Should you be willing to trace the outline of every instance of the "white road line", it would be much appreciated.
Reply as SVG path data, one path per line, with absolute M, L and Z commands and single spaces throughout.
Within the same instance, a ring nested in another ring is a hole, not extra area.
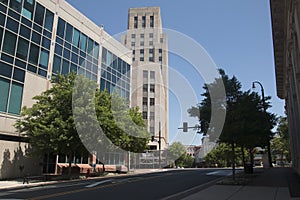
M 85 186 L 87 188 L 91 188 L 99 185 L 104 183 L 111 182 L 112 182 L 112 179 L 107 179 L 109 180 L 106 180 L 98 182 Z

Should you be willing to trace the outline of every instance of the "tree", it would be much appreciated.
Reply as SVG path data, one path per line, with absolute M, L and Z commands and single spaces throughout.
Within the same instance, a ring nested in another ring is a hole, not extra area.
M 96 83 L 73 73 L 66 75 L 59 75 L 51 80 L 52 88 L 33 98 L 37 102 L 30 108 L 24 107 L 21 113 L 21 119 L 16 122 L 16 128 L 27 136 L 31 145 L 35 148 L 36 152 L 40 155 L 52 153 L 61 154 L 65 154 L 72 158 L 75 153 L 90 151 L 94 149 L 108 150 L 114 148 L 113 144 L 122 149 L 135 152 L 139 152 L 145 150 L 151 134 L 147 132 L 143 119 L 137 108 L 128 108 L 128 104 L 121 98 L 117 97 L 113 98 L 107 91 L 101 92 L 97 89 Z M 127 135 L 123 128 L 128 126 L 127 130 L 134 135 Z M 118 109 L 113 110 L 112 107 L 117 105 Z M 69 158 L 69 167 L 73 161 Z M 118 113 L 112 113 L 119 109 Z
M 282 162 L 284 156 L 289 163 L 291 160 L 290 144 L 288 130 L 288 125 L 287 118 L 285 117 L 280 117 L 279 119 L 279 123 L 277 129 L 276 135 L 275 136 L 271 141 L 271 147 L 273 154 L 275 157 L 274 161 L 275 159 L 276 161 L 276 155 L 279 154 Z
M 168 149 L 168 160 L 174 161 L 175 166 L 178 167 L 183 164 L 182 161 L 184 160 L 185 156 L 187 153 L 185 146 L 181 143 L 179 142 L 175 142 L 171 144 Z
M 215 83 L 204 86 L 205 92 L 201 95 L 205 97 L 199 105 L 188 110 L 190 116 L 198 117 L 200 122 L 202 132 L 211 136 L 212 131 L 208 129 L 215 129 L 214 124 L 210 122 L 211 116 L 211 106 L 215 104 L 219 104 L 219 110 L 226 109 L 226 117 L 224 126 L 221 134 L 218 142 L 231 144 L 232 158 L 233 178 L 235 173 L 235 154 L 235 147 L 238 146 L 242 147 L 242 153 L 245 147 L 249 148 L 250 150 L 256 146 L 266 146 L 268 139 L 272 134 L 271 130 L 274 126 L 276 121 L 275 115 L 264 111 L 264 105 L 266 108 L 270 107 L 269 102 L 265 102 L 265 106 L 259 95 L 256 93 L 248 91 L 244 92 L 241 89 L 241 84 L 234 75 L 231 79 L 225 74 L 224 70 L 220 70 L 220 71 L 226 92 L 226 101 L 222 105 L 220 99 L 214 100 L 211 99 L 210 91 L 215 91 L 211 88 L 217 87 Z M 197 109 L 200 110 L 200 116 L 194 114 L 197 113 Z M 216 140 L 215 135 L 213 135 L 213 139 Z M 265 101 L 270 99 L 268 96 Z

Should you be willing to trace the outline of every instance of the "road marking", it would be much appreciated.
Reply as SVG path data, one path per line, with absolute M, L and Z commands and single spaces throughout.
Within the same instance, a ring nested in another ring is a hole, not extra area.
M 104 183 L 111 182 L 112 182 L 112 179 L 107 179 L 109 180 L 106 180 L 98 182 L 85 186 L 87 188 L 91 188 L 99 185 Z

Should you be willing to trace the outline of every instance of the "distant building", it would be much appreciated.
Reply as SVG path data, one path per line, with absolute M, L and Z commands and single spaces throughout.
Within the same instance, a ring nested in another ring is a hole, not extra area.
M 297 170 L 300 175 L 300 131 L 299 127 L 300 119 L 300 50 L 300 4 L 298 0 L 270 0 L 271 7 L 272 23 L 273 40 L 275 63 L 277 93 L 278 98 L 285 99 L 286 105 L 285 104 L 288 120 L 291 148 L 292 160 L 293 165 Z
M 0 179 L 13 178 L 29 173 L 41 173 L 42 160 L 30 159 L 25 156 L 30 147 L 13 126 L 20 115 L 21 106 L 31 107 L 34 102 L 31 98 L 50 88 L 50 79 L 58 73 L 67 74 L 73 71 L 97 82 L 101 90 L 105 89 L 112 93 L 116 88 L 122 97 L 130 100 L 130 84 L 131 58 L 130 51 L 104 31 L 102 27 L 95 24 L 64 0 L 0 0 L 0 108 Z M 88 158 L 73 158 L 79 162 L 88 162 Z M 53 166 L 57 163 L 54 158 Z M 62 156 L 59 160 L 65 160 Z
M 188 153 L 186 154 L 195 158 L 196 153 L 199 151 L 201 147 L 200 146 L 192 145 L 185 145 L 186 151 Z
M 143 117 L 147 124 L 149 133 L 150 131 L 156 140 L 149 143 L 150 149 L 153 150 L 157 150 L 159 146 L 158 144 L 159 134 L 161 134 L 161 148 L 164 149 L 167 147 L 168 139 L 168 53 L 167 36 L 162 31 L 162 23 L 159 7 L 144 7 L 140 8 L 130 8 L 128 14 L 128 29 L 126 34 L 122 38 L 122 43 L 132 51 L 132 87 L 131 106 L 138 106 L 143 111 Z
M 206 136 L 202 138 L 202 144 L 200 149 L 197 153 L 196 155 L 195 153 L 195 160 L 196 164 L 200 163 L 204 161 L 204 157 L 217 145 L 215 142 L 211 142 L 209 139 L 209 136 Z

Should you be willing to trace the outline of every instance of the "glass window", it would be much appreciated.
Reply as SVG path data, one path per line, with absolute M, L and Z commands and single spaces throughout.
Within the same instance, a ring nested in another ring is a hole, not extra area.
M 8 112 L 14 114 L 20 114 L 21 107 L 22 101 L 23 85 L 15 82 L 12 82 L 10 96 Z
M 49 53 L 49 52 L 43 49 L 40 54 L 40 60 L 39 64 L 40 62 L 39 66 L 45 69 L 48 69 Z
M 9 7 L 16 11 L 20 13 L 21 11 L 21 6 L 22 8 L 21 1 L 22 0 L 10 0 L 10 4 Z
M 16 56 L 21 59 L 26 60 L 27 60 L 28 50 L 29 46 L 29 42 L 26 40 L 20 37 L 18 41 L 17 51 Z
M 106 48 L 102 48 L 102 63 L 107 64 L 107 49 Z
M 93 40 L 89 38 L 88 41 L 88 45 L 87 52 L 89 55 L 93 55 Z
M 30 64 L 29 65 L 28 63 L 27 70 L 32 72 L 35 73 L 37 72 L 37 67 L 34 66 Z
M 0 25 L 4 26 L 5 22 L 5 15 L 1 13 L 0 14 Z
M 110 66 L 112 65 L 112 58 L 113 56 L 111 52 L 109 51 L 107 51 L 107 65 Z
M 38 24 L 42 26 L 43 26 L 44 19 L 45 9 L 43 6 L 38 3 L 36 5 L 35 16 L 34 21 Z
M 85 34 L 81 33 L 80 42 L 80 48 L 82 51 L 86 51 L 87 36 Z
M 25 26 L 23 25 L 21 25 L 20 30 L 20 35 L 26 38 L 30 38 L 31 32 L 31 30 Z
M 154 16 L 150 16 L 150 27 L 153 28 L 154 26 Z
M 26 19 L 28 18 L 22 17 L 21 22 L 29 27 L 33 26 L 32 25 L 32 24 L 31 20 Z
M 76 63 L 77 65 L 78 63 L 78 55 L 74 53 L 72 53 L 72 59 L 71 57 L 72 62 Z
M 50 40 L 45 37 L 43 37 L 42 44 L 43 47 L 49 50 L 50 50 L 51 42 Z
M 0 99 L 0 111 L 2 112 L 6 112 L 7 108 L 7 104 L 9 91 L 10 84 L 9 81 L 3 78 L 0 78 L 0 94 L 1 92 Z
M 71 63 L 71 66 L 70 71 L 73 72 L 77 73 L 77 66 L 75 64 Z
M 30 49 L 29 58 L 29 62 L 35 65 L 39 64 L 38 63 L 39 53 L 39 47 L 36 45 L 32 43 L 31 42 Z
M 33 28 L 36 32 L 41 33 L 42 33 L 42 28 L 39 26 L 35 24 L 33 24 Z
M 46 14 L 44 27 L 50 31 L 52 31 L 53 23 L 54 14 L 47 9 L 46 10 Z
M 14 70 L 13 79 L 21 82 L 24 82 L 25 76 L 25 71 L 17 68 L 15 66 Z
M 145 28 L 146 24 L 146 16 L 142 16 L 142 28 Z
M 15 49 L 17 36 L 8 31 L 5 31 L 4 41 L 3 44 L 3 48 L 2 50 L 7 53 L 11 55 L 14 55 L 15 53 Z
M 57 35 L 61 37 L 62 38 L 64 38 L 65 25 L 65 21 L 63 19 L 59 18 L 58 23 L 57 31 Z
M 58 44 L 56 44 L 55 47 L 55 53 L 59 55 L 62 55 L 62 47 Z
M 41 41 L 41 35 L 38 33 L 34 31 L 32 32 L 32 36 L 31 40 L 37 44 L 39 45 Z
M 94 57 L 97 58 L 99 57 L 99 44 L 95 42 L 94 49 Z
M 2 39 L 3 33 L 3 29 L 4 28 L 0 27 L 0 48 L 1 50 Z
M 8 17 L 7 20 L 7 22 L 6 27 L 12 31 L 16 33 L 18 33 L 19 25 L 19 23 L 18 23 L 14 20 Z
M 73 30 L 73 26 L 71 26 L 68 22 L 66 28 L 66 33 L 65 38 L 67 41 L 71 43 L 72 42 Z
M 64 48 L 63 52 L 63 56 L 64 58 L 69 60 L 71 55 L 70 51 L 68 49 Z
M 15 61 L 15 65 L 24 69 L 26 69 L 26 63 L 20 60 L 16 59 Z
M 63 60 L 62 69 L 61 74 L 68 74 L 69 72 L 69 62 L 67 60 Z
M 8 0 L 0 0 L 0 2 L 1 2 L 7 5 L 8 4 Z
M 136 16 L 134 16 L 134 28 L 138 28 L 138 17 Z
M 73 42 L 72 43 L 74 46 L 79 47 L 79 41 L 80 33 L 75 27 L 74 29 Z
M 47 71 L 43 70 L 40 68 L 38 70 L 38 74 L 44 77 L 47 77 Z
M 0 73 L 0 75 L 4 76 L 8 78 L 11 78 L 12 72 L 12 68 L 11 66 L 6 64 L 2 62 L 0 62 L 0 70 L 1 68 Z
M 61 60 L 60 57 L 59 57 L 55 55 L 54 58 L 54 60 L 52 70 L 53 73 L 60 73 Z
M 27 18 L 31 20 L 32 20 L 33 14 L 34 5 L 33 0 L 25 0 L 24 3 L 24 5 L 22 9 L 22 15 Z
M 13 64 L 14 57 L 13 59 L 13 57 L 3 53 L 1 56 L 1 60 L 5 61 L 11 64 Z

